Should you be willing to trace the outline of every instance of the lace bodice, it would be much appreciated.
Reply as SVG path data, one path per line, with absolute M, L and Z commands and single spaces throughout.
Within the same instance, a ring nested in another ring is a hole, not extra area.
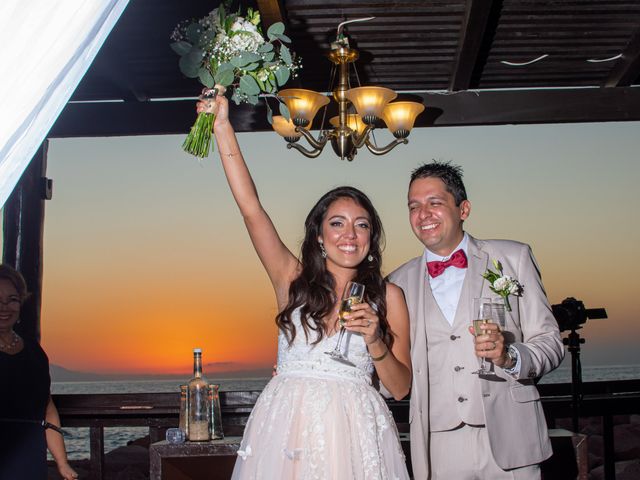
M 293 311 L 292 320 L 296 328 L 296 337 L 290 346 L 285 335 L 281 330 L 278 337 L 278 365 L 277 370 L 278 374 L 294 373 L 315 376 L 337 376 L 350 379 L 359 379 L 370 383 L 374 368 L 364 340 L 360 334 L 346 331 L 341 346 L 343 354 L 355 365 L 352 367 L 331 359 L 325 352 L 333 350 L 338 340 L 338 334 L 323 338 L 321 342 L 314 345 L 310 344 L 315 340 L 315 332 L 311 332 L 309 344 L 307 343 L 302 325 L 300 321 L 300 309 Z

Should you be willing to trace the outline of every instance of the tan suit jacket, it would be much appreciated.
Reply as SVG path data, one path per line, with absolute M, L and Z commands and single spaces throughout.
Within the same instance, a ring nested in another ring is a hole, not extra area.
M 490 444 L 496 463 L 504 470 L 539 463 L 550 456 L 552 452 L 540 399 L 534 380 L 556 368 L 562 361 L 564 350 L 557 323 L 552 313 L 542 284 L 538 266 L 528 245 L 508 240 L 477 240 L 469 235 L 468 264 L 454 323 L 464 321 L 471 324 L 473 298 L 480 296 L 496 296 L 489 289 L 489 284 L 481 275 L 490 267 L 493 271 L 492 258 L 502 262 L 504 274 L 512 276 L 525 287 L 522 297 L 509 296 L 512 310 L 506 314 L 506 339 L 520 352 L 521 366 L 519 376 L 515 378 L 496 366 L 495 371 L 500 377 L 500 382 L 475 378 L 480 384 L 481 397 L 468 400 L 481 403 Z M 390 274 L 390 280 L 403 289 L 410 314 L 411 353 L 413 368 L 413 379 L 410 404 L 411 454 L 414 479 L 428 479 L 429 405 L 429 367 L 427 359 L 427 334 L 425 323 L 426 316 L 433 313 L 428 307 L 437 309 L 426 274 L 426 268 L 422 256 L 411 260 Z M 469 348 L 468 343 L 459 342 L 460 348 Z M 456 399 L 452 397 L 450 405 L 456 405 Z

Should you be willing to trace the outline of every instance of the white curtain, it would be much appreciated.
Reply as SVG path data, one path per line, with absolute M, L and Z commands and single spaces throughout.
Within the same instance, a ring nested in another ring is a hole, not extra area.
M 17 182 L 90 65 L 108 35 L 128 3 L 128 0 L 0 0 L 0 65 L 3 69 L 0 78 L 0 208 L 4 204 Z

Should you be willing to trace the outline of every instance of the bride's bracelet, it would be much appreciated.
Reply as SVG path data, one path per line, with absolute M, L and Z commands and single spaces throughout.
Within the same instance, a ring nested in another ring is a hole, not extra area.
M 375 357 L 371 356 L 371 360 L 374 362 L 378 362 L 382 360 L 388 355 L 389 351 L 389 350 L 388 346 L 385 345 L 386 348 L 384 353 L 382 355 Z

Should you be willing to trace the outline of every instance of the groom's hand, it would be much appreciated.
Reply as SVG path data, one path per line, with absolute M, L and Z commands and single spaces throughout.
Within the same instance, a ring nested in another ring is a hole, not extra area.
M 507 363 L 508 359 L 506 353 L 506 348 L 503 336 L 497 324 L 490 323 L 483 325 L 483 333 L 474 338 L 475 350 L 476 356 L 492 361 L 496 366 L 501 367 Z M 474 328 L 470 325 L 469 330 L 471 334 L 474 334 Z

